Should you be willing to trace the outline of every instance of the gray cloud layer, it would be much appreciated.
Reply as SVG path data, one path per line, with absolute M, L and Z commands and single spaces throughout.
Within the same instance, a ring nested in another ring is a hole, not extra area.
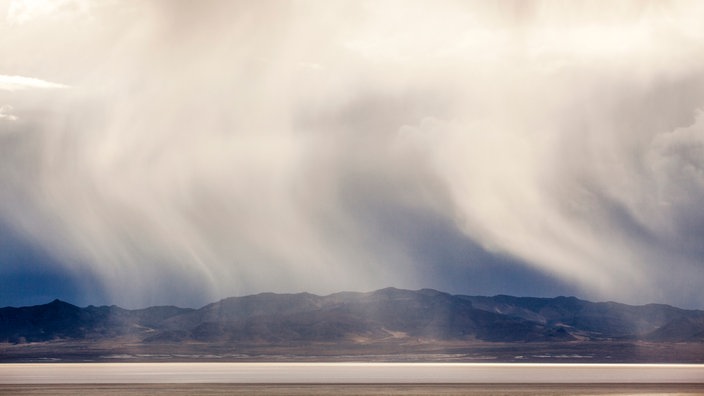
M 702 306 L 698 283 L 703 279 L 704 181 L 704 30 L 700 23 L 704 8 L 697 2 L 552 3 L 548 2 L 195 2 L 157 1 L 120 3 L 65 0 L 33 8 L 18 0 L 0 6 L 7 16 L 0 33 L 0 67 L 0 217 L 17 231 L 48 249 L 69 271 L 94 273 L 117 302 L 141 304 L 183 294 L 208 298 L 266 290 L 366 290 L 393 284 L 412 288 L 438 284 L 427 276 L 456 271 L 455 265 L 480 266 L 484 260 L 525 265 L 559 279 L 590 297 L 646 302 L 655 300 Z

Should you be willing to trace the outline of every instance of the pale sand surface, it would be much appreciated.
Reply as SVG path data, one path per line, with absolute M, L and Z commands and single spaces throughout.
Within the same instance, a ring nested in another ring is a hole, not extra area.
M 21 364 L 0 364 L 0 384 L 136 384 L 157 383 L 172 384 L 176 383 L 303 384 L 403 384 L 432 383 L 445 384 L 458 383 L 462 384 L 565 383 L 631 383 L 635 384 L 658 383 L 704 383 L 704 365 L 570 364 L 481 364 L 459 363 L 87 363 L 26 363 Z
M 100 395 L 117 396 L 150 395 L 158 396 L 165 395 L 183 396 L 188 395 L 333 395 L 345 396 L 350 395 L 483 395 L 529 396 L 574 395 L 632 395 L 691 396 L 704 394 L 704 384 L 334 384 L 207 384 L 46 384 L 42 385 L 0 385 L 0 395 L 18 395 L 95 396 Z

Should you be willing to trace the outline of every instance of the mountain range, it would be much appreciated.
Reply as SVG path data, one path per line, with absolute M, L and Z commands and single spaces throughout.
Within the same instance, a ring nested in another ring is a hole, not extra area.
M 126 345 L 139 346 L 140 350 L 167 350 L 179 346 L 213 350 L 214 345 L 231 351 L 252 348 L 298 347 L 298 353 L 343 350 L 389 350 L 395 353 L 413 353 L 431 345 L 469 346 L 474 345 L 513 345 L 513 349 L 530 348 L 524 345 L 574 345 L 584 343 L 591 345 L 674 344 L 704 345 L 704 311 L 683 309 L 661 304 L 635 306 L 612 302 L 591 302 L 572 297 L 538 298 L 500 295 L 491 297 L 455 295 L 429 289 L 415 291 L 387 288 L 367 293 L 345 292 L 322 296 L 307 293 L 291 294 L 266 293 L 224 299 L 197 309 L 162 306 L 133 310 L 112 306 L 90 306 L 83 308 L 58 300 L 39 306 L 0 308 L 0 343 L 7 345 L 0 355 L 23 351 L 21 345 L 81 345 L 86 346 L 109 343 L 114 351 Z

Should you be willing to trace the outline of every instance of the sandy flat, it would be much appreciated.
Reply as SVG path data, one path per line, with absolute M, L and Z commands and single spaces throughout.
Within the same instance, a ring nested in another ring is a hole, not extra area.
M 442 384 L 461 383 L 465 384 L 500 383 L 556 383 L 560 384 L 579 383 L 704 383 L 704 365 L 644 364 L 489 364 L 467 363 L 21 363 L 17 364 L 0 364 L 0 384 L 108 384 L 181 383 L 308 384 L 312 383 L 331 384 L 398 384 L 437 383 Z
M 188 395 L 317 395 L 437 395 L 441 396 L 458 395 L 515 395 L 519 396 L 584 395 L 635 395 L 688 396 L 704 394 L 704 385 L 700 384 L 336 384 L 283 384 L 279 385 L 261 384 L 72 384 L 46 385 L 0 385 L 0 395 L 47 395 L 66 396 L 71 395 L 96 396 L 100 395 L 117 396 L 148 395 L 160 396 L 165 395 L 183 396 Z

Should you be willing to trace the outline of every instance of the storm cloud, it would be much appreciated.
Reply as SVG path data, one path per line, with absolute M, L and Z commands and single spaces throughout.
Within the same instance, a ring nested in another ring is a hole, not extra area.
M 130 305 L 209 299 L 261 291 L 311 291 L 368 290 L 384 286 L 433 287 L 459 292 L 537 293 L 550 278 L 558 288 L 586 297 L 641 303 L 660 301 L 702 307 L 698 284 L 704 277 L 704 208 L 704 29 L 700 22 L 704 7 L 696 2 L 561 3 L 520 1 L 481 2 L 211 1 L 90 2 L 59 0 L 43 2 L 11 1 L 0 4 L 0 123 L 0 220 L 14 237 L 39 247 L 53 258 L 43 265 L 89 280 L 112 301 Z

